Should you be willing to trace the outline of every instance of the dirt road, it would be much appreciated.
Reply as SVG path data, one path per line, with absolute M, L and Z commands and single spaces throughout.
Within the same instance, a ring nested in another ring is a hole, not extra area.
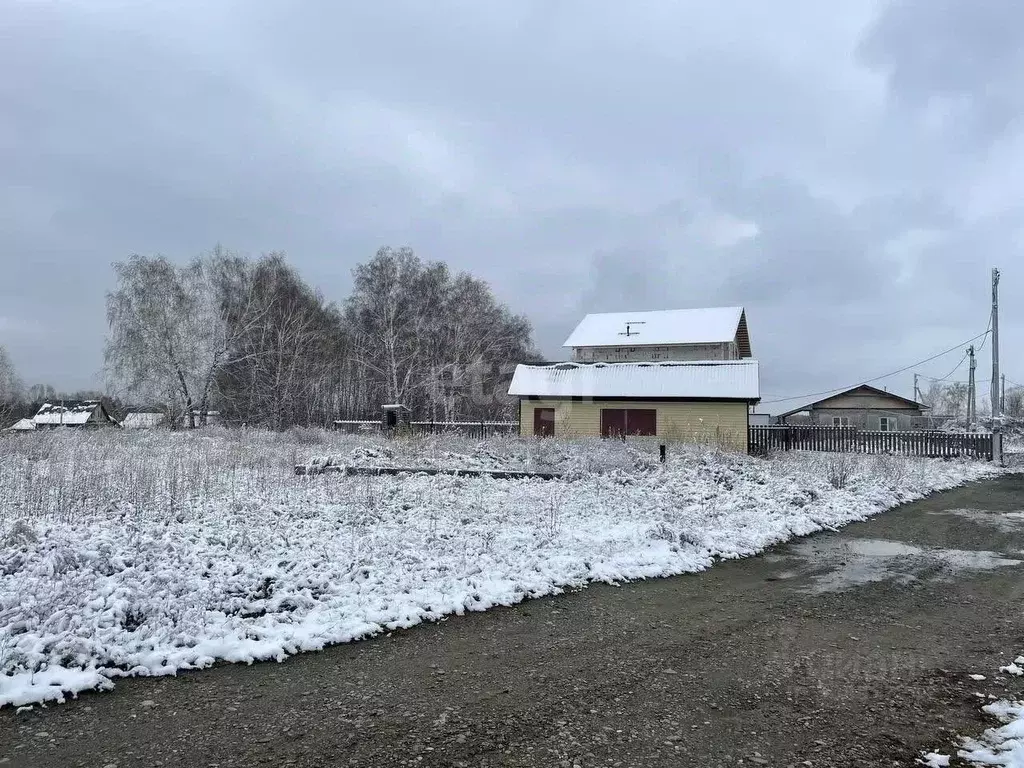
M 236 766 L 702 766 L 910 766 L 921 749 L 950 745 L 954 732 L 977 734 L 986 726 L 975 693 L 1021 693 L 1024 683 L 993 674 L 1024 645 L 1024 514 L 1024 474 L 950 492 L 844 529 L 786 545 L 764 556 L 720 564 L 707 573 L 615 587 L 605 586 L 466 617 L 292 659 L 283 664 L 227 666 L 174 678 L 119 681 L 116 691 L 29 713 L 0 712 L 0 765 L 201 768 Z M 988 680 L 974 683 L 968 674 L 983 673 Z

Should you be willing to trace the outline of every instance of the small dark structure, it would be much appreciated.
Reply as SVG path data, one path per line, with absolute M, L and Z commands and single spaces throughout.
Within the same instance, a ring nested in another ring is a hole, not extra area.
M 387 404 L 382 406 L 382 417 L 381 424 L 382 430 L 386 433 L 391 433 L 397 431 L 409 431 L 411 419 L 411 410 L 403 404 Z

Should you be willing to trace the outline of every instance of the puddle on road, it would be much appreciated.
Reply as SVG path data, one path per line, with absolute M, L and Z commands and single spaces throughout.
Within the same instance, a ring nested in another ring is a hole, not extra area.
M 1007 558 L 997 552 L 943 549 L 925 549 L 894 540 L 823 538 L 803 541 L 792 548 L 795 556 L 803 560 L 809 571 L 817 571 L 810 576 L 813 585 L 805 590 L 816 593 L 838 591 L 872 583 L 891 581 L 901 584 L 910 584 L 922 578 L 943 579 L 964 571 L 985 571 L 1003 567 L 1019 565 L 1024 561 Z
M 993 527 L 1006 533 L 1024 532 L 1024 511 L 1000 513 L 975 509 L 953 509 L 928 513 L 932 515 L 954 515 L 976 523 Z

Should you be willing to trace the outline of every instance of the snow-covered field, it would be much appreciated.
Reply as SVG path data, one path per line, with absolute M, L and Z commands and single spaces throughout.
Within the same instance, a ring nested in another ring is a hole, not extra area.
M 999 471 L 989 464 L 803 453 L 760 459 L 702 448 L 671 446 L 668 467 L 658 464 L 655 445 L 605 441 L 431 438 L 397 441 L 305 431 L 279 434 L 209 429 L 198 433 L 48 433 L 0 438 L 0 706 L 63 700 L 67 693 L 112 687 L 111 679 L 125 675 L 163 675 L 225 661 L 276 659 L 448 616 L 521 601 L 598 581 L 616 582 L 703 570 L 720 558 L 744 557 L 790 538 L 864 518 L 905 501 Z M 536 469 L 565 473 L 561 481 L 501 480 L 445 476 L 295 477 L 293 465 L 324 454 L 359 463 Z

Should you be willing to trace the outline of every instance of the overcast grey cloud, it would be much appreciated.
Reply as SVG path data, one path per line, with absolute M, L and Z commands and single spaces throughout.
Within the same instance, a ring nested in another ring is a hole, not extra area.
M 817 0 L 617 3 L 594 0 L 397 2 L 84 3 L 0 0 L 0 335 L 26 380 L 69 389 L 100 384 L 104 293 L 112 287 L 111 262 L 134 252 L 163 253 L 182 261 L 218 243 L 251 254 L 281 249 L 326 296 L 341 301 L 350 289 L 349 270 L 383 244 L 402 245 L 488 279 L 504 302 L 531 317 L 541 349 L 552 358 L 582 312 L 744 303 L 767 399 L 853 383 L 918 360 L 985 330 L 991 265 L 1003 266 L 1004 363 L 1011 378 L 1024 380 L 1016 354 L 1024 332 L 1022 246 L 1024 8 L 1011 0 L 822 3 Z M 920 368 L 933 376 L 948 373 L 955 356 Z M 882 383 L 906 394 L 910 375 Z

